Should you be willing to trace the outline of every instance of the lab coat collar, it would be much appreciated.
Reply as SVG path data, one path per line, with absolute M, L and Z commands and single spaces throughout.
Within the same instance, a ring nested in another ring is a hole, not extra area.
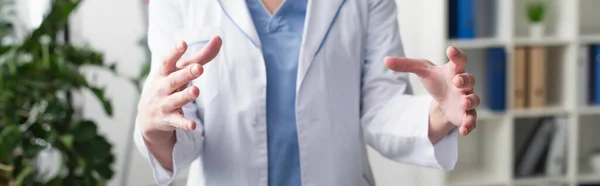
M 251 40 L 254 45 L 260 49 L 261 47 L 260 41 L 252 19 L 245 0 L 216 0 L 218 1 L 226 16 L 233 21 L 242 32 Z
M 298 67 L 298 76 L 297 91 L 299 90 L 312 62 L 326 40 L 332 25 L 333 25 L 342 6 L 346 0 L 309 0 L 308 3 L 304 32 Z
M 308 0 L 308 4 L 302 43 L 298 67 L 298 73 L 297 77 L 298 81 L 297 86 L 297 91 L 299 90 L 309 68 L 327 38 L 327 36 L 331 27 L 334 23 L 339 12 L 346 0 Z M 244 33 L 253 43 L 256 47 L 261 48 L 260 40 L 251 17 L 245 0 L 217 0 L 227 17 L 231 19 Z

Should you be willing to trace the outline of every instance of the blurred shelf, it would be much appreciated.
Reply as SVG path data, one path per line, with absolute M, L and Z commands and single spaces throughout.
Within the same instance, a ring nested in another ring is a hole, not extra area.
M 496 47 L 501 47 L 506 46 L 504 42 L 498 39 L 492 38 L 478 38 L 476 39 L 452 39 L 449 41 L 449 45 L 456 47 L 460 49 L 482 49 Z
M 587 173 L 583 173 L 578 176 L 578 182 L 581 183 L 599 183 L 600 181 L 600 173 L 597 173 L 589 172 Z
M 549 177 L 539 176 L 539 177 L 519 178 L 514 180 L 514 185 L 549 185 L 552 183 L 556 184 L 557 183 L 568 183 L 568 182 L 567 178 L 563 177 Z
M 505 185 L 508 183 L 499 179 L 499 176 L 490 171 L 486 171 L 485 169 L 479 169 L 457 170 L 450 172 L 448 182 L 450 186 L 486 186 Z
M 600 107 L 598 106 L 586 106 L 578 109 L 579 116 L 580 115 L 584 115 L 582 116 L 589 115 L 599 115 L 600 113 Z
M 600 45 L 600 34 L 596 35 L 584 35 L 580 37 L 580 43 L 583 44 L 588 44 L 599 43 Z
M 506 115 L 506 113 L 504 112 L 493 111 L 486 109 L 478 109 L 477 112 L 477 119 L 480 120 L 498 120 L 504 118 Z
M 565 45 L 569 44 L 569 40 L 557 37 L 548 37 L 536 39 L 527 37 L 519 37 L 515 39 L 515 46 L 558 46 Z
M 534 117 L 553 116 L 562 115 L 566 115 L 570 112 L 568 110 L 562 107 L 558 106 L 549 106 L 551 107 L 537 108 L 517 109 L 512 110 L 510 111 L 514 116 L 516 118 L 525 118 Z

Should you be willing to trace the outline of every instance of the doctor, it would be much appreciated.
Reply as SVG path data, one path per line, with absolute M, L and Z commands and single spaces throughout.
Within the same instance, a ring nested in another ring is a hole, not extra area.
M 396 16 L 395 0 L 150 0 L 149 44 L 152 51 L 152 64 L 151 73 L 145 84 L 137 116 L 135 137 L 138 150 L 149 159 L 156 183 L 167 186 L 181 171 L 190 168 L 187 185 L 228 186 L 358 186 L 375 185 L 366 152 L 367 144 L 387 158 L 402 163 L 448 170 L 452 170 L 457 158 L 457 134 L 466 135 L 475 128 L 476 108 L 480 102 L 478 96 L 472 92 L 475 81 L 472 75 L 464 72 L 467 55 L 459 50 L 450 46 L 446 52 L 450 61 L 443 65 L 436 66 L 424 59 L 404 59 Z M 416 73 L 430 94 L 413 96 L 407 73 Z

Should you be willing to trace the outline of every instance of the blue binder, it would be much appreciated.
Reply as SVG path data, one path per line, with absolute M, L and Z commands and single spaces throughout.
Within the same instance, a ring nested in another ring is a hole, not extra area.
M 487 62 L 488 62 L 486 66 L 487 82 L 486 84 L 488 104 L 489 109 L 493 111 L 504 111 L 506 108 L 506 70 L 507 66 L 506 61 L 506 56 L 504 48 L 489 48 L 487 52 Z
M 457 26 L 456 30 L 457 38 L 462 39 L 466 39 L 475 38 L 476 28 L 475 22 L 476 22 L 475 16 L 475 12 L 476 0 L 456 0 L 456 9 L 457 7 L 456 14 L 457 12 L 456 18 L 457 18 L 456 22 Z
M 593 93 L 594 97 L 594 105 L 600 105 L 600 44 L 598 44 L 594 46 L 593 53 L 593 58 L 591 58 L 592 62 L 594 65 L 594 85 L 593 89 L 594 89 Z
M 588 50 L 587 55 L 588 64 L 587 71 L 587 86 L 588 96 L 586 104 L 589 105 L 593 105 L 595 104 L 596 96 L 595 97 L 596 87 L 596 76 L 595 78 L 596 70 L 596 63 L 594 59 L 595 57 L 595 49 L 594 45 L 588 45 L 590 46 L 586 46 L 586 50 Z
M 456 38 L 458 37 L 457 32 L 457 10 L 458 0 L 449 0 L 448 3 L 448 37 L 451 38 Z

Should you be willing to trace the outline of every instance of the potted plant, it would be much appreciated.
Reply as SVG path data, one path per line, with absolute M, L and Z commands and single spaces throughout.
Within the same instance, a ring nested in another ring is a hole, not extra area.
M 543 22 L 546 14 L 546 4 L 543 2 L 532 2 L 527 5 L 527 14 L 529 22 L 529 32 L 530 36 L 537 39 L 543 37 L 545 33 L 545 27 Z
M 589 157 L 590 158 L 589 160 L 590 166 L 593 170 L 595 172 L 599 174 L 600 174 L 600 148 L 597 149 L 593 150 L 592 150 Z
M 24 38 L 10 42 L 0 42 L 0 182 L 0 186 L 41 185 L 106 185 L 113 175 L 114 157 L 112 151 L 112 146 L 98 130 L 96 122 L 79 117 L 77 105 L 73 102 L 74 94 L 88 92 L 96 97 L 103 107 L 106 114 L 112 115 L 111 102 L 105 97 L 104 89 L 88 82 L 81 70 L 85 68 L 103 69 L 114 72 L 114 66 L 104 64 L 103 55 L 87 47 L 77 46 L 66 41 L 62 34 L 71 14 L 82 0 L 52 0 L 51 7 L 41 24 Z M 0 21 L 0 41 L 11 36 L 10 29 L 13 25 L 8 21 Z M 6 0 L 0 0 L 0 5 L 7 5 Z

